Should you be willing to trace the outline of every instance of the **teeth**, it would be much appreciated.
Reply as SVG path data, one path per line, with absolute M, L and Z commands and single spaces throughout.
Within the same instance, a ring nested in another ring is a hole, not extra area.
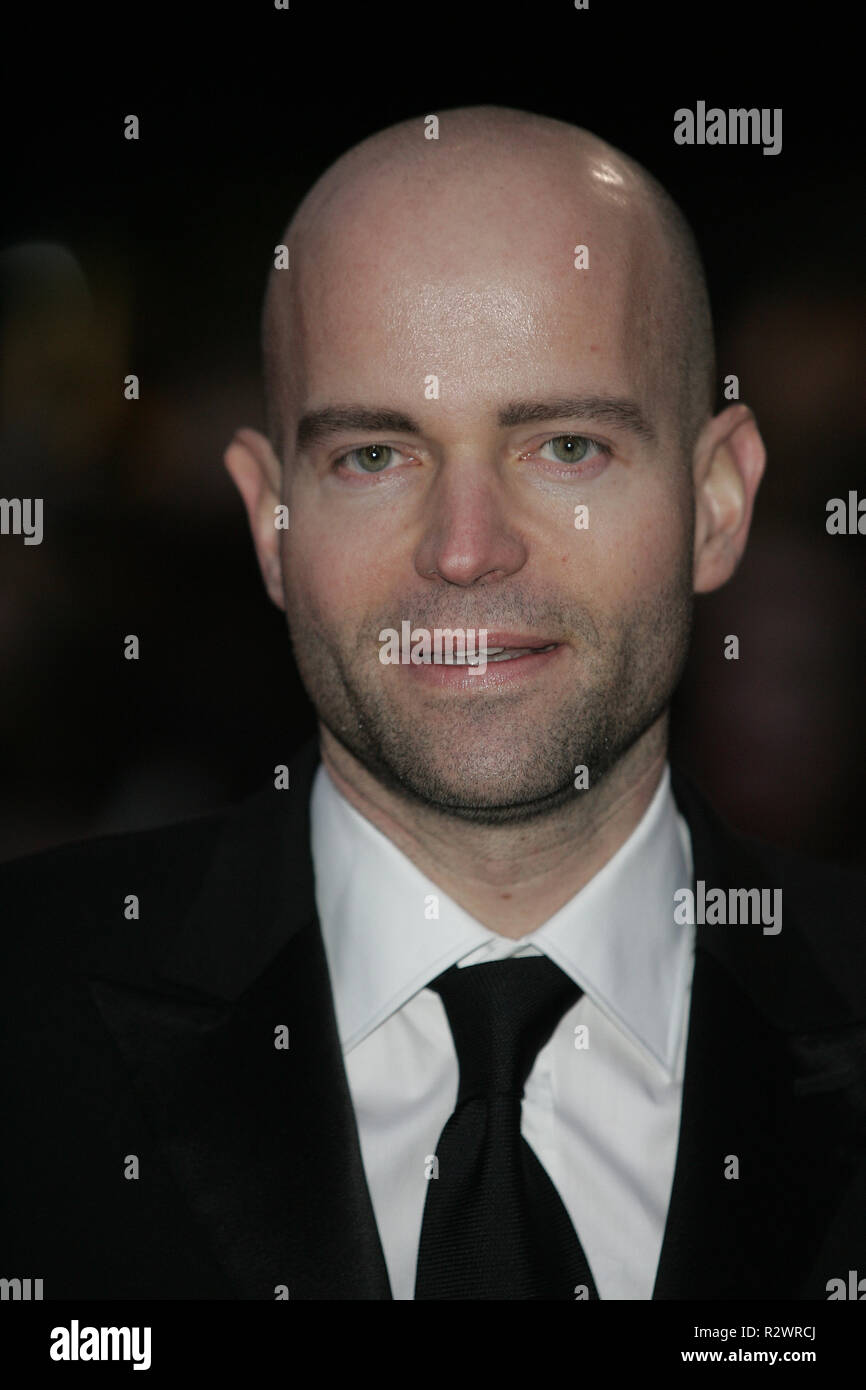
M 513 659 L 529 654 L 537 654 L 552 650 L 557 645 L 553 643 L 541 648 L 499 649 L 502 654 L 491 657 L 490 654 L 491 649 L 488 649 L 488 660 L 501 661 Z
M 516 649 L 502 649 L 501 654 L 490 657 L 488 652 L 488 660 L 503 661 L 514 659 L 525 655 L 539 649 L 525 648 L 520 648 Z
M 474 666 L 478 665 L 480 660 L 486 656 L 487 662 L 500 662 L 518 658 L 530 654 L 536 654 L 552 650 L 557 644 L 553 643 L 541 648 L 526 648 L 508 649 L 501 647 L 488 647 L 485 653 L 481 653 L 473 660 L 469 660 L 465 657 L 457 657 L 453 660 L 441 661 L 433 661 L 429 664 L 452 664 Z

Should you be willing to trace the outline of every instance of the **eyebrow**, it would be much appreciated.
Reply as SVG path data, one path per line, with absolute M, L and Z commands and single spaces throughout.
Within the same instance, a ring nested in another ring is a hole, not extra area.
M 501 428 L 559 418 L 587 418 L 624 429 L 643 441 L 652 444 L 657 442 L 656 432 L 636 402 L 620 398 L 595 395 L 511 401 L 501 408 L 496 421 Z M 344 432 L 359 431 L 370 433 L 382 432 L 423 433 L 421 426 L 402 412 L 359 405 L 340 405 L 323 407 L 303 414 L 298 424 L 296 440 L 298 450 L 306 449 L 327 438 Z
M 356 431 L 370 432 L 389 431 L 418 434 L 422 432 L 419 425 L 406 415 L 392 410 L 366 407 L 359 405 L 325 407 L 305 413 L 299 420 L 296 439 L 299 451 L 331 436 L 345 432 Z
M 498 416 L 498 422 L 501 428 L 551 419 L 575 417 L 590 419 L 626 430 L 646 443 L 653 444 L 657 442 L 656 431 L 636 402 L 627 399 L 596 395 L 573 397 L 557 397 L 549 399 L 514 401 L 503 407 Z

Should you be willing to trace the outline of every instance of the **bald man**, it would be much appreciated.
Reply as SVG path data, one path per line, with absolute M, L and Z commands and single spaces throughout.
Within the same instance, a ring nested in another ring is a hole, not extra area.
M 320 733 L 284 775 L 242 807 L 188 825 L 66 849 L 6 868 L 3 899 L 13 903 L 11 1145 L 6 1146 L 5 1272 L 44 1277 L 46 1297 L 216 1299 L 823 1299 L 847 1296 L 866 1249 L 863 1059 L 866 1011 L 859 878 L 754 845 L 729 832 L 667 758 L 669 704 L 686 659 L 694 596 L 725 584 L 743 555 L 766 455 L 753 414 L 741 403 L 716 412 L 712 325 L 700 257 L 682 213 L 645 169 L 592 134 L 532 114 L 482 106 L 404 122 L 361 143 L 325 172 L 293 215 L 263 312 L 267 431 L 239 428 L 224 457 L 245 506 L 268 596 L 281 608 Z M 121 910 L 131 891 L 143 905 L 133 930 Z

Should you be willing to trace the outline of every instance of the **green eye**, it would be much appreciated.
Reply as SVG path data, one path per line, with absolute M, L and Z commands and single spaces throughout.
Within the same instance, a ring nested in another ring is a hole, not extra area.
M 555 437 L 548 441 L 546 446 L 552 449 L 557 461 L 565 463 L 582 461 L 585 457 L 591 442 L 586 437 L 575 435 L 563 435 Z
M 382 471 L 391 460 L 389 456 L 395 452 L 390 446 L 382 446 L 373 444 L 353 450 L 348 457 L 355 457 L 363 471 L 372 472 Z

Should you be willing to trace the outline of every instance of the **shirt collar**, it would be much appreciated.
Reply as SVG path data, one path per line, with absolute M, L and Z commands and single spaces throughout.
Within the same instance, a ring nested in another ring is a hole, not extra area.
M 564 970 L 628 1037 L 657 1061 L 670 1076 L 676 1075 L 693 944 L 690 929 L 674 922 L 674 892 L 692 882 L 691 837 L 674 801 L 667 764 L 648 808 L 634 831 L 589 883 L 539 928 L 518 940 L 507 939 L 483 926 L 431 881 L 392 842 L 345 799 L 320 764 L 311 793 L 311 845 L 316 881 L 316 902 L 333 989 L 338 1030 L 344 1052 L 348 1052 L 447 967 L 542 951 Z

